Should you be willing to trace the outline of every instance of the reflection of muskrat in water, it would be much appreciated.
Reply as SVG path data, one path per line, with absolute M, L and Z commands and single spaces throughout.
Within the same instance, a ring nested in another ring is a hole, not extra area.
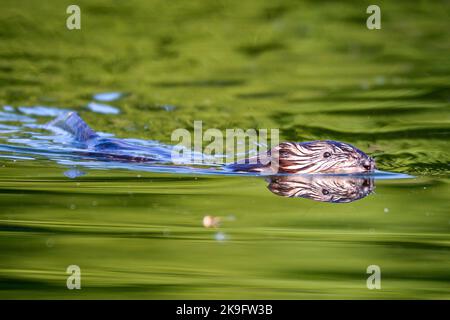
M 365 197 L 373 191 L 374 187 L 374 180 L 369 178 L 350 176 L 319 176 L 292 175 L 288 176 L 274 176 L 269 179 L 268 189 L 276 195 L 287 197 L 296 197 L 307 198 L 316 201 L 338 203 L 348 203 Z
M 365 173 L 372 172 L 376 169 L 374 160 L 363 152 L 355 147 L 346 143 L 328 140 L 322 141 L 314 141 L 301 143 L 287 142 L 282 143 L 268 151 L 267 154 L 261 154 L 257 156 L 245 159 L 227 166 L 227 168 L 237 172 L 259 172 L 267 174 L 276 173 L 288 173 L 301 174 L 306 173 L 310 174 L 315 173 Z

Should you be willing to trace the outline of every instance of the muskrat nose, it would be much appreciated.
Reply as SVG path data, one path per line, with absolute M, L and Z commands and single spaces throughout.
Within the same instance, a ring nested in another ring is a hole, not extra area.
M 374 169 L 374 163 L 372 159 L 364 159 L 361 164 L 362 164 L 362 165 L 366 170 L 371 171 Z

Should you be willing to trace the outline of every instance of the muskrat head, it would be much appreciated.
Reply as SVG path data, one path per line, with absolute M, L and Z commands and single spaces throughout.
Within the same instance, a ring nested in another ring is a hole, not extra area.
M 300 143 L 286 142 L 280 144 L 272 150 L 272 166 L 278 166 L 278 173 L 362 173 L 373 172 L 376 167 L 373 159 L 360 150 L 349 144 L 335 141 L 326 140 L 322 141 L 315 141 Z

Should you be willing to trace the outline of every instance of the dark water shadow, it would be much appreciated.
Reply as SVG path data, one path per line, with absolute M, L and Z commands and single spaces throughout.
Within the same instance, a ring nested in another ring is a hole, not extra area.
M 450 128 L 447 126 L 439 126 L 419 128 L 412 128 L 404 130 L 393 130 L 381 132 L 380 131 L 372 133 L 363 131 L 353 132 L 346 132 L 322 127 L 302 125 L 293 125 L 286 129 L 286 138 L 290 140 L 295 141 L 298 137 L 297 132 L 301 132 L 318 137 L 333 137 L 337 140 L 349 141 L 353 141 L 356 136 L 359 140 L 374 141 L 380 139 L 419 139 L 430 138 L 442 140 L 446 140 L 447 141 L 450 135 Z

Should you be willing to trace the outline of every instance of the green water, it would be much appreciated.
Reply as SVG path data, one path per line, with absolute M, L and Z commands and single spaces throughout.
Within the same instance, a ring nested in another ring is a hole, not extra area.
M 71 180 L 62 174 L 68 168 L 48 159 L 24 160 L 0 159 L 0 298 L 147 298 L 151 299 L 240 298 L 286 298 L 290 299 L 369 298 L 450 298 L 450 214 L 449 210 L 450 64 L 450 7 L 447 1 L 378 1 L 382 11 L 382 30 L 368 30 L 365 23 L 369 2 L 291 1 L 118 1 L 76 1 L 81 8 L 82 30 L 68 31 L 65 26 L 66 8 L 72 1 L 38 1 L 2 0 L 0 4 L 0 105 L 23 106 L 43 105 L 76 110 L 96 129 L 123 137 L 153 139 L 168 143 L 175 128 L 192 128 L 194 120 L 202 120 L 204 128 L 280 128 L 281 140 L 335 139 L 352 143 L 376 158 L 379 169 L 412 174 L 417 178 L 376 182 L 376 193 L 349 204 L 334 204 L 279 197 L 267 190 L 267 182 L 257 177 L 200 176 L 119 170 L 85 170 L 87 175 Z M 109 103 L 121 109 L 121 115 L 100 115 L 85 109 L 95 93 L 114 91 L 126 93 L 122 99 Z M 77 264 L 81 269 L 81 290 L 66 289 L 66 267 Z M 381 269 L 381 290 L 370 290 L 366 286 L 366 267 L 377 264 Z M 201 224 L 205 215 L 222 217 L 219 228 L 206 228 Z M 43 124 L 51 118 L 39 117 L 38 122 Z

